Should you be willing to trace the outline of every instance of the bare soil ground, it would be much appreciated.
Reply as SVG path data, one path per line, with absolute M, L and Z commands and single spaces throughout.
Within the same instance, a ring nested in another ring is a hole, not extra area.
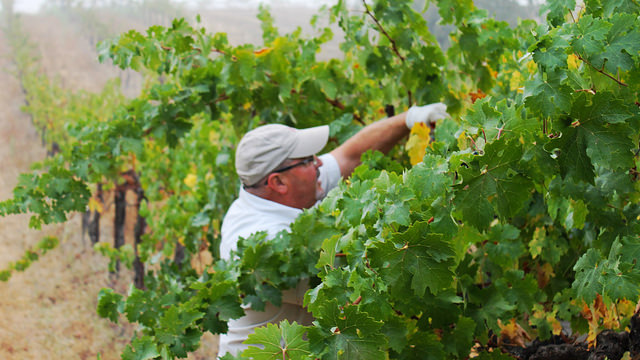
M 106 259 L 94 252 L 88 243 L 82 240 L 79 213 L 64 224 L 47 227 L 40 231 L 28 229 L 29 215 L 9 216 L 0 220 L 0 268 L 6 268 L 9 263 L 20 258 L 26 249 L 38 242 L 44 235 L 56 235 L 60 241 L 60 246 L 47 254 L 23 273 L 15 273 L 8 282 L 0 283 L 0 359 L 95 359 L 99 352 L 104 359 L 117 359 L 132 333 L 131 326 L 116 325 L 98 317 L 96 310 L 98 292 L 102 287 L 113 286 L 122 291 L 126 289 L 129 275 L 124 273 L 119 280 L 109 280 Z M 6 38 L 0 36 L 0 82 L 3 86 L 0 101 L 0 157 L 3 169 L 0 173 L 0 199 L 8 199 L 20 173 L 28 171 L 31 163 L 41 160 L 47 155 L 38 135 L 28 116 L 19 110 L 25 101 L 15 74 Z M 95 90 L 106 80 L 106 76 L 92 59 L 92 52 L 65 32 L 65 27 L 50 18 L 23 17 L 24 27 L 38 43 L 44 69 L 53 76 L 57 76 L 69 88 Z

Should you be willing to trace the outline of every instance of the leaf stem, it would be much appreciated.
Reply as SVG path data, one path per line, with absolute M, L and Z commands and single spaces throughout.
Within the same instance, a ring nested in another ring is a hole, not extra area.
M 578 58 L 579 59 L 584 62 L 598 72 L 611 79 L 617 83 L 622 86 L 628 87 L 628 85 L 616 78 L 610 74 L 606 73 L 604 70 L 596 68 L 596 67 L 587 60 L 582 57 L 578 54 L 575 54 Z

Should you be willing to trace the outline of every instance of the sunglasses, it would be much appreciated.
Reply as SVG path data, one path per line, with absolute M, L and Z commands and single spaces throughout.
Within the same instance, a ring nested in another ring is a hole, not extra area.
M 315 167 L 318 163 L 316 155 L 312 155 L 312 156 L 305 158 L 299 162 L 279 169 L 274 170 L 270 173 L 281 173 L 292 169 L 299 166 L 304 166 L 312 162 Z M 268 180 L 269 179 L 265 180 L 264 185 L 268 185 Z
M 310 163 L 313 163 L 313 165 L 317 165 L 317 158 L 314 156 L 310 156 L 297 163 L 278 169 L 272 171 L 271 173 L 279 173 L 287 171 L 298 166 L 302 166 L 306 165 Z

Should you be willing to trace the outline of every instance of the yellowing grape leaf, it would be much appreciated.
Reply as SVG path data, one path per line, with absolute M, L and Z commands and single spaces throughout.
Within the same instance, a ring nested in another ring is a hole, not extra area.
M 220 134 L 217 132 L 212 130 L 212 131 L 209 132 L 209 141 L 213 144 L 218 144 L 220 140 Z
M 467 149 L 469 146 L 469 141 L 466 134 L 466 131 L 463 130 L 460 134 L 457 139 L 457 144 L 460 149 Z
M 544 228 L 536 228 L 533 235 L 532 239 L 529 243 L 529 248 L 533 259 L 536 259 L 538 255 L 542 253 L 544 241 L 543 240 L 546 236 L 546 232 Z
M 405 146 L 405 150 L 406 149 L 410 158 L 411 165 L 416 165 L 422 161 L 426 152 L 426 147 L 431 143 L 430 133 L 431 129 L 426 124 L 422 123 L 416 123 L 411 130 L 410 136 Z
M 529 334 L 518 324 L 513 317 L 508 324 L 504 325 L 500 319 L 498 319 L 498 325 L 500 328 L 500 340 L 502 343 L 516 345 L 523 347 L 525 346 L 525 342 L 531 340 Z
M 542 265 L 538 265 L 536 270 L 537 272 L 537 278 L 538 284 L 540 288 L 544 288 L 547 285 L 551 278 L 555 276 L 552 265 L 551 264 L 547 262 Z
M 477 92 L 470 92 L 469 95 L 471 98 L 471 102 L 474 103 L 478 100 L 486 97 L 486 94 L 480 89 L 478 89 Z
M 635 311 L 636 304 L 632 301 L 626 299 L 622 299 L 618 301 L 617 307 L 620 317 L 625 318 L 630 318 L 634 315 Z
M 590 347 L 595 346 L 596 338 L 599 332 L 603 329 L 615 329 L 620 327 L 618 314 L 614 308 L 610 309 L 607 307 L 601 295 L 598 293 L 596 297 L 591 304 L 584 304 L 581 314 L 587 321 L 589 327 L 587 341 Z
M 581 63 L 577 56 L 574 54 L 569 54 L 567 58 L 567 64 L 569 69 L 572 70 L 577 70 L 580 66 Z
M 529 74 L 533 74 L 537 72 L 537 67 L 536 63 L 532 60 L 531 60 L 527 62 L 526 67 L 529 73 Z
M 522 89 L 524 85 L 524 80 L 521 73 L 518 71 L 514 71 L 511 76 L 509 82 L 509 86 L 511 91 L 519 90 L 517 91 L 522 92 Z
M 197 176 L 194 174 L 191 173 L 187 175 L 184 180 L 185 185 L 192 189 L 194 188 L 197 182 Z
M 93 212 L 97 212 L 101 214 L 103 213 L 103 203 L 95 198 L 91 198 L 90 197 L 88 207 L 89 205 L 89 210 Z
M 533 312 L 532 316 L 529 321 L 530 325 L 537 326 L 539 332 L 542 327 L 540 321 L 546 322 L 550 327 L 552 334 L 556 335 L 560 335 L 563 329 L 561 324 L 557 317 L 557 311 L 553 311 L 547 312 L 542 305 L 536 304 L 533 308 Z

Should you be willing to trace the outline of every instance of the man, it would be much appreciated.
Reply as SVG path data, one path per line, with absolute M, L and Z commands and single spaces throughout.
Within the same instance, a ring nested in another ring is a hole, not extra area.
M 324 197 L 343 178 L 347 178 L 360 163 L 361 155 L 368 150 L 378 150 L 385 153 L 410 132 L 414 124 L 434 122 L 447 116 L 445 104 L 437 103 L 424 106 L 414 106 L 404 113 L 375 122 L 365 127 L 330 153 L 317 157 L 317 153 L 325 147 L 329 136 L 329 126 L 322 126 L 300 130 L 277 124 L 266 125 L 248 132 L 239 143 L 236 152 L 236 170 L 243 184 L 239 197 L 231 206 L 224 218 L 222 226 L 221 257 L 229 259 L 231 251 L 236 249 L 237 241 L 259 231 L 266 231 L 269 239 L 282 230 L 289 229 L 290 225 L 303 210 L 311 207 Z M 219 355 L 227 353 L 237 355 L 248 346 L 241 343 L 258 327 L 264 326 L 268 323 L 277 323 L 285 319 L 307 325 L 311 324 L 312 318 L 301 305 L 307 287 L 301 284 L 297 289 L 283 291 L 283 303 L 280 308 L 268 303 L 263 313 L 246 308 L 244 318 L 230 321 L 228 333 L 220 336 Z

